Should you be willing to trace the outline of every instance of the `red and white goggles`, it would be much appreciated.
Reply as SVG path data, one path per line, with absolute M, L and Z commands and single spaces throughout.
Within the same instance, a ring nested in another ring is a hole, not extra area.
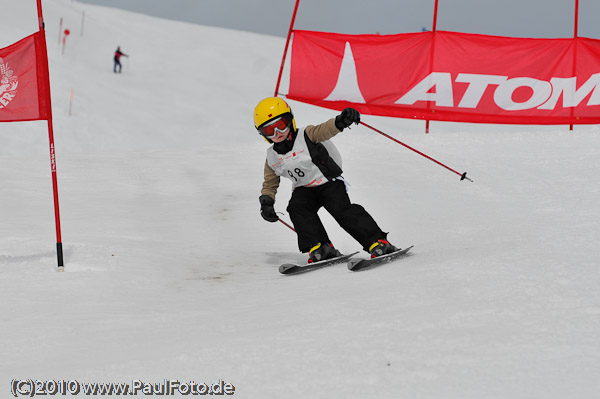
M 278 133 L 282 132 L 286 132 L 292 124 L 292 119 L 291 115 L 287 114 L 279 117 L 263 125 L 258 128 L 260 134 L 264 137 L 270 140 L 274 138 Z

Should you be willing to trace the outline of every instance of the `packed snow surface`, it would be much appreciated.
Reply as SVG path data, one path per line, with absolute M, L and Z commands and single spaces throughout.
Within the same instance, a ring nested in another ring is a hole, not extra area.
M 57 272 L 55 227 L 46 121 L 0 124 L 0 390 L 7 398 L 14 379 L 130 383 L 157 383 L 172 380 L 211 384 L 221 380 L 235 387 L 234 398 L 545 398 L 596 398 L 600 390 L 600 129 L 596 126 L 515 126 L 432 123 L 430 134 L 424 134 L 424 122 L 363 116 L 364 121 L 461 172 L 466 170 L 474 182 L 460 181 L 459 176 L 360 125 L 333 138 L 342 155 L 351 199 L 367 208 L 397 247 L 415 246 L 410 257 L 366 272 L 352 273 L 341 265 L 297 276 L 279 275 L 278 264 L 307 260 L 297 249 L 295 234 L 281 223 L 267 223 L 260 218 L 258 200 L 267 145 L 252 127 L 252 109 L 260 99 L 272 95 L 285 42 L 282 38 L 170 21 L 66 0 L 48 0 L 44 2 L 51 80 L 65 273 Z M 0 47 L 5 47 L 38 30 L 35 1 L 0 0 L 5 15 L 0 26 Z M 335 116 L 336 112 L 290 101 L 299 126 L 319 123 Z M 321 215 L 336 247 L 346 253 L 361 249 L 325 212 Z M 289 223 L 285 208 L 291 192 L 289 181 L 282 182 L 275 207 Z M 112 54 L 118 45 L 126 54 L 121 75 L 112 73 Z M 60 19 L 71 32 L 63 47 L 59 37 Z

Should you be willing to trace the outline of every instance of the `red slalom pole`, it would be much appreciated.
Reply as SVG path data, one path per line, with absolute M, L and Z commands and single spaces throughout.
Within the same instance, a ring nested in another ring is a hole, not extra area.
M 439 0 L 435 0 L 434 9 L 433 21 L 432 30 L 432 43 L 430 53 L 430 73 L 433 72 L 434 53 L 435 47 L 435 42 L 437 30 L 437 26 L 438 6 Z M 429 132 L 430 120 L 426 118 L 426 124 L 425 133 L 428 134 Z M 427 106 L 430 112 L 430 104 L 428 101 Z
M 574 29 L 574 44 L 573 67 L 573 76 L 575 76 L 577 56 L 577 52 L 578 30 L 578 18 L 579 4 L 579 0 L 575 0 L 575 6 Z M 572 119 L 574 114 L 574 109 L 572 107 L 570 114 Z M 574 126 L 571 122 L 570 126 L 570 130 L 572 131 Z
M 467 172 L 462 173 L 462 174 L 440 162 L 429 156 L 419 151 L 400 141 L 377 129 L 361 121 L 359 123 L 382 135 L 395 142 L 402 145 L 407 148 L 430 160 L 447 169 L 461 176 L 461 181 L 466 179 L 472 182 L 474 181 L 466 176 Z
M 300 0 L 296 0 L 296 1 L 288 33 L 285 46 L 281 64 L 279 73 L 274 94 L 277 98 L 282 76 L 284 65 L 287 53 L 292 32 L 293 32 L 293 28 L 295 21 Z
M 41 0 L 37 0 L 37 4 L 39 28 L 39 32 L 42 32 L 40 45 L 41 47 L 42 60 L 38 59 L 39 56 L 36 52 L 36 63 L 38 68 L 41 68 L 41 72 L 38 72 L 38 80 L 40 73 L 48 88 L 47 98 L 45 98 L 47 109 L 49 115 L 47 120 L 49 137 L 50 159 L 54 202 L 55 218 L 57 245 L 56 243 L 57 253 L 58 271 L 64 271 L 64 263 L 62 243 L 58 191 L 57 184 L 56 161 L 54 138 L 53 129 L 51 99 L 49 85 L 50 80 L 49 75 L 47 51 L 45 32 L 45 27 L 42 10 Z

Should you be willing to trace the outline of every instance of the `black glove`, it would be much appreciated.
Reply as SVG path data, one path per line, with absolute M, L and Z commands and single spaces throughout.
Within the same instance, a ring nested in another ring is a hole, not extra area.
M 266 221 L 273 222 L 277 222 L 279 219 L 274 210 L 274 199 L 267 195 L 262 195 L 258 198 L 261 205 L 261 215 Z
M 350 126 L 353 123 L 358 124 L 360 121 L 360 113 L 356 109 L 350 108 L 345 108 L 341 113 L 341 114 L 336 117 L 335 122 L 336 127 L 341 131 L 345 128 Z

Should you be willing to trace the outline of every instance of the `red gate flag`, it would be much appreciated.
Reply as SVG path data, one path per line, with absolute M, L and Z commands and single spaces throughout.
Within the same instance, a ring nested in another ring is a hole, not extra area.
M 50 86 L 47 78 L 48 74 L 47 68 L 45 40 L 43 31 L 39 31 L 7 47 L 0 49 L 0 122 L 39 120 L 51 120 Z
M 533 124 L 598 124 L 600 120 L 600 40 L 579 37 L 564 39 L 537 39 L 504 37 L 441 31 L 386 35 L 352 35 L 296 30 L 293 39 L 288 98 L 336 110 L 351 106 L 365 114 L 431 120 L 490 123 Z

